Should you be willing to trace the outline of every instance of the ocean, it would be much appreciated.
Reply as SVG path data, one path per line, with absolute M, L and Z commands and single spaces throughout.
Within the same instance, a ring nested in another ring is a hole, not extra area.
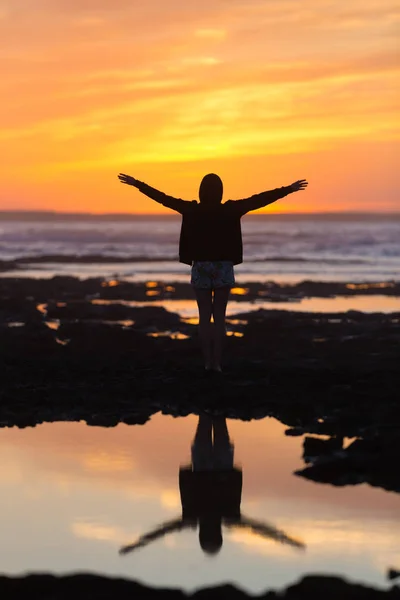
M 55 275 L 70 275 L 83 278 L 96 276 L 115 277 L 135 281 L 144 281 L 149 278 L 164 281 L 186 281 L 189 276 L 189 266 L 178 263 L 179 216 L 89 215 L 61 215 L 49 213 L 1 213 L 0 218 L 0 261 L 15 261 L 13 270 L 6 269 L 3 262 L 2 276 L 51 277 Z M 244 262 L 235 269 L 237 277 L 243 283 L 253 281 L 273 281 L 297 282 L 302 280 L 359 282 L 364 281 L 388 281 L 398 279 L 400 274 L 400 213 L 387 215 L 382 214 L 280 215 L 251 215 L 242 219 L 244 250 Z

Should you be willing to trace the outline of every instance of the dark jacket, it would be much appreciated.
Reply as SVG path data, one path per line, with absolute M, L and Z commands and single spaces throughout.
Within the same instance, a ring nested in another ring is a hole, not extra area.
M 273 190 L 260 193 L 245 199 L 233 201 L 231 200 L 212 207 L 204 205 L 196 201 L 187 201 L 169 196 L 153 188 L 142 182 L 137 181 L 136 187 L 147 196 L 182 215 L 182 222 L 179 245 L 179 261 L 186 264 L 190 265 L 195 261 L 214 261 L 221 260 L 232 261 L 235 265 L 243 262 L 243 249 L 240 218 L 246 213 L 263 207 L 291 193 L 290 186 L 278 188 Z
M 196 519 L 203 515 L 217 515 L 224 518 L 240 519 L 240 509 L 242 490 L 242 470 L 237 468 L 226 470 L 193 471 L 191 467 L 182 467 L 179 472 L 179 483 L 182 507 L 183 519 Z

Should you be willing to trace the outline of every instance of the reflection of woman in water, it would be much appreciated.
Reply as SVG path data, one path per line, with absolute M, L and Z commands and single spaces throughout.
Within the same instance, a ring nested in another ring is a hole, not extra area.
M 223 545 L 222 525 L 231 528 L 241 528 L 257 535 L 299 548 L 303 547 L 302 543 L 288 536 L 284 533 L 265 523 L 244 517 L 240 511 L 242 484 L 242 471 L 234 466 L 233 455 L 233 446 L 230 441 L 225 418 L 220 417 L 216 418 L 200 415 L 192 450 L 192 462 L 191 466 L 180 468 L 179 481 L 182 509 L 182 516 L 166 523 L 143 535 L 134 544 L 123 547 L 119 552 L 125 554 L 143 547 L 169 534 L 187 529 L 196 529 L 199 525 L 199 540 L 201 548 L 208 554 L 217 554 Z
M 240 218 L 247 213 L 268 205 L 291 193 L 303 190 L 308 186 L 306 180 L 300 180 L 290 185 L 261 193 L 242 200 L 222 202 L 223 186 L 221 179 L 216 174 L 208 174 L 202 180 L 199 191 L 199 201 L 186 201 L 169 196 L 126 174 L 118 174 L 121 182 L 133 186 L 152 199 L 182 215 L 182 223 L 179 246 L 179 261 L 191 266 L 191 281 L 196 297 L 199 313 L 199 331 L 206 370 L 221 371 L 221 358 L 223 341 L 226 333 L 225 324 L 225 315 L 230 289 L 235 283 L 233 266 L 243 261 Z M 210 322 L 213 315 L 214 329 Z

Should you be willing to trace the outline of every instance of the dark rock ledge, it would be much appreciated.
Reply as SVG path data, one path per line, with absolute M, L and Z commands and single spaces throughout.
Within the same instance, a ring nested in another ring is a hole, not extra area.
M 334 441 L 321 452 L 313 448 L 314 456 L 305 450 L 306 469 L 298 474 L 320 482 L 347 485 L 366 481 L 392 491 L 400 491 L 400 471 L 394 467 L 400 462 L 400 313 L 368 314 L 352 311 L 341 314 L 326 314 L 260 310 L 235 316 L 227 325 L 232 335 L 226 339 L 224 374 L 206 374 L 202 368 L 196 326 L 157 306 L 137 307 L 119 303 L 113 298 L 109 304 L 93 304 L 91 298 L 76 292 L 76 279 L 59 278 L 58 284 L 52 279 L 50 291 L 43 282 L 9 284 L 0 281 L 0 426 L 33 426 L 44 422 L 85 420 L 89 425 L 114 426 L 119 423 L 142 424 L 157 412 L 178 416 L 207 412 L 245 420 L 274 416 L 289 427 L 288 434 L 328 436 Z M 358 438 L 343 452 L 343 438 Z M 117 287 L 100 288 L 110 293 Z M 163 336 L 170 331 L 177 339 Z M 119 289 L 119 300 L 126 298 Z
M 152 281 L 151 288 L 140 282 L 130 282 L 111 278 L 106 280 L 98 277 L 81 280 L 72 276 L 56 276 L 49 279 L 18 277 L 0 277 L 0 298 L 6 296 L 21 299 L 27 296 L 33 296 L 37 301 L 69 299 L 82 300 L 89 296 L 112 300 L 120 299 L 149 302 L 162 299 L 194 299 L 193 290 L 189 283 L 179 282 L 173 282 L 169 284 L 164 282 Z M 377 282 L 331 282 L 307 280 L 294 284 L 278 283 L 273 281 L 255 282 L 249 282 L 240 287 L 240 280 L 237 276 L 237 291 L 232 293 L 232 298 L 238 301 L 262 300 L 271 301 L 300 301 L 304 298 L 312 297 L 331 298 L 338 296 L 373 295 L 400 296 L 400 281 Z M 0 272 L 5 270 L 5 265 L 0 260 Z
M 0 597 L 9 600 L 25 600 L 29 599 L 52 600 L 88 600 L 140 599 L 173 600 L 246 600 L 252 598 L 260 600 L 343 600 L 396 600 L 400 598 L 400 589 L 396 586 L 384 591 L 361 585 L 349 583 L 341 578 L 329 576 L 308 576 L 281 592 L 269 591 L 257 596 L 252 596 L 230 585 L 226 585 L 200 590 L 192 594 L 188 594 L 176 589 L 160 589 L 150 588 L 136 582 L 119 579 L 107 578 L 95 575 L 83 574 L 59 577 L 45 574 L 39 574 L 18 578 L 0 577 Z

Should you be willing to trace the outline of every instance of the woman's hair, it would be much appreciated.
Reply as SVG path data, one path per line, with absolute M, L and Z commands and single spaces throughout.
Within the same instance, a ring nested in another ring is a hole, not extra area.
M 217 518 L 208 516 L 199 519 L 199 540 L 201 548 L 206 554 L 213 555 L 217 554 L 222 549 L 223 541 L 221 527 L 221 518 Z
M 221 203 L 223 192 L 223 185 L 222 181 L 218 175 L 211 173 L 204 176 L 201 182 L 199 190 L 199 195 L 200 203 L 207 205 L 216 205 Z

